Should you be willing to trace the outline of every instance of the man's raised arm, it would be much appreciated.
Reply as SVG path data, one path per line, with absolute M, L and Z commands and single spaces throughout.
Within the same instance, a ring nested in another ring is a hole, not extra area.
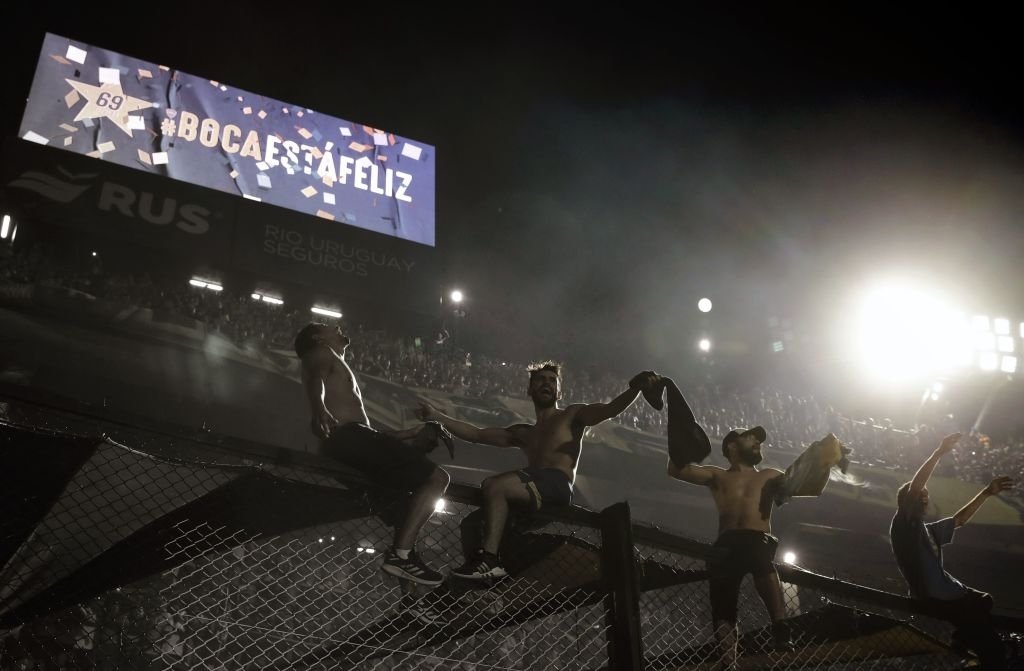
M 724 470 L 714 466 L 704 466 L 697 464 L 687 464 L 681 467 L 677 465 L 669 458 L 667 468 L 667 473 L 669 477 L 687 482 L 692 484 L 704 486 L 712 486 L 716 472 Z
M 481 428 L 448 416 L 443 413 L 424 400 L 420 400 L 414 412 L 417 418 L 423 421 L 436 421 L 442 423 L 452 435 L 466 441 L 475 443 L 501 447 L 516 447 L 513 437 L 513 427 L 495 427 Z
M 601 403 L 587 404 L 580 406 L 575 415 L 574 420 L 577 424 L 587 427 L 593 426 L 622 413 L 633 403 L 641 391 L 649 388 L 658 382 L 662 377 L 651 371 L 645 371 L 633 377 L 629 384 L 629 388 L 607 403 Z
M 949 453 L 960 439 L 963 435 L 958 432 L 946 436 L 928 459 L 919 468 L 911 482 L 908 495 L 912 497 L 919 495 L 926 486 L 934 470 L 942 456 Z
M 988 486 L 983 489 L 969 502 L 954 515 L 954 521 L 957 528 L 961 527 L 969 521 L 985 501 L 990 497 L 1012 488 L 1014 484 L 1013 480 L 1007 476 L 1000 476 L 992 480 Z

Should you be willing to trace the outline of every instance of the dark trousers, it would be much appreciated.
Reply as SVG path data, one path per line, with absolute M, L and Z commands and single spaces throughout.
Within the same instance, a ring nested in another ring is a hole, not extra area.
M 952 600 L 923 599 L 928 615 L 948 621 L 956 627 L 954 637 L 973 650 L 978 657 L 982 668 L 988 671 L 1005 671 L 1007 667 L 1004 647 L 993 625 L 991 614 L 993 600 L 989 594 L 968 588 L 967 596 Z

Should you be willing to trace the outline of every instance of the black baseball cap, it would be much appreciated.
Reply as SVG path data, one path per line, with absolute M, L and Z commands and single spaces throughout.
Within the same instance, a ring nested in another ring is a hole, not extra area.
M 765 442 L 767 435 L 765 429 L 761 426 L 756 426 L 749 429 L 740 428 L 731 430 L 724 438 L 722 442 L 722 450 L 724 455 L 728 443 L 748 434 L 753 435 L 761 442 Z

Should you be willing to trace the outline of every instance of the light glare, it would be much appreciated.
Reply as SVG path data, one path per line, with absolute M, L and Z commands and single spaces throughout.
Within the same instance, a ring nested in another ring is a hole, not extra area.
M 313 306 L 310 311 L 315 314 L 339 319 L 343 316 L 341 312 L 317 306 Z
M 973 337 L 992 334 L 971 333 L 968 321 L 949 307 L 942 298 L 927 289 L 910 285 L 894 283 L 877 286 L 866 294 L 859 311 L 859 325 L 852 331 L 856 340 L 850 344 L 859 350 L 864 369 L 876 379 L 891 383 L 923 383 L 928 377 L 947 372 L 969 360 L 975 345 L 981 344 Z

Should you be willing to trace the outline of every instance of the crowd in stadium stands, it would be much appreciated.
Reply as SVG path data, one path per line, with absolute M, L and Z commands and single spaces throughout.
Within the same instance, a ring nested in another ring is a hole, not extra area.
M 196 288 L 183 281 L 155 281 L 148 275 L 137 276 L 104 272 L 98 258 L 84 270 L 70 271 L 36 248 L 14 255 L 0 253 L 0 282 L 64 287 L 118 303 L 158 310 L 205 323 L 209 332 L 219 334 L 246 348 L 290 350 L 295 332 L 310 320 L 310 312 L 253 300 L 250 294 L 238 294 L 227 289 L 217 292 Z M 890 421 L 852 420 L 808 395 L 796 396 L 766 389 L 753 389 L 741 394 L 709 384 L 684 390 L 699 421 L 711 437 L 722 436 L 735 426 L 763 425 L 772 439 L 772 445 L 793 454 L 831 430 L 855 450 L 854 460 L 876 467 L 914 470 L 942 436 L 956 427 L 931 427 L 919 438 L 915 433 L 894 427 Z M 428 337 L 400 337 L 377 330 L 353 327 L 350 363 L 356 371 L 378 376 L 407 386 L 434 389 L 472 398 L 503 396 L 522 398 L 525 392 L 525 364 L 462 351 L 432 334 Z M 939 473 L 986 482 L 998 471 L 1024 480 L 1024 435 L 994 443 L 986 435 L 976 434 L 964 437 L 953 459 L 942 463 Z M 585 368 L 570 369 L 565 376 L 564 402 L 608 401 L 624 389 L 625 381 L 604 373 L 595 377 Z M 651 433 L 664 434 L 666 415 L 639 401 L 615 419 L 628 427 Z

